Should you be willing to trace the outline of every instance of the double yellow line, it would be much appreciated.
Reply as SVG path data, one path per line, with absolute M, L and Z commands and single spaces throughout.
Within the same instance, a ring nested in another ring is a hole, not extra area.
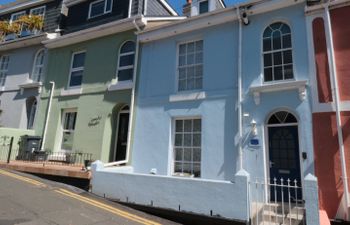
M 12 173 L 2 170 L 0 170 L 0 174 L 3 175 L 11 177 L 28 183 L 38 186 L 46 187 L 46 185 L 45 184 L 35 180 Z
M 122 210 L 120 210 L 108 205 L 95 200 L 90 199 L 86 197 L 81 196 L 72 192 L 68 191 L 64 189 L 55 190 L 55 192 L 56 192 L 66 196 L 76 199 L 83 202 L 91 205 L 109 212 L 114 214 L 125 218 L 145 225 L 160 225 L 162 224 L 146 219 L 141 217 L 127 212 Z
M 55 190 L 55 192 L 60 194 L 80 201 L 101 209 L 102 209 L 111 213 L 138 223 L 146 225 L 161 225 L 161 224 L 141 217 L 127 212 L 122 210 L 117 209 L 111 206 L 92 199 L 87 198 L 61 188 L 57 190 Z M 2 170 L 0 168 L 0 174 L 14 178 L 34 185 L 37 186 L 46 187 L 46 185 L 45 184 L 35 180 Z

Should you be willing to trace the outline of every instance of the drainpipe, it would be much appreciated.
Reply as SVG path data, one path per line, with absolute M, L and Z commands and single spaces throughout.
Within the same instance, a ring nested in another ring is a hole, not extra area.
M 143 15 L 147 16 L 145 15 L 147 15 L 147 10 L 148 0 L 144 0 L 144 4 Z
M 336 66 L 336 62 L 334 50 L 334 45 L 332 33 L 332 27 L 330 15 L 329 10 L 329 2 L 324 5 L 326 21 L 326 33 L 329 43 L 328 47 L 329 59 L 329 66 L 331 74 L 332 90 L 335 102 L 336 114 L 337 129 L 339 146 L 340 150 L 341 165 L 342 173 L 342 179 L 344 187 L 345 204 L 347 208 L 346 211 L 346 219 L 348 220 L 349 195 L 348 182 L 346 163 L 345 156 L 345 151 L 343 137 L 342 125 L 341 116 L 340 101 L 337 74 Z
M 243 154 L 242 141 L 243 137 L 242 112 L 242 26 L 243 28 L 242 20 L 239 7 L 236 8 L 236 9 L 239 25 L 239 30 L 238 51 L 238 125 L 239 139 L 238 148 L 239 152 L 238 159 L 238 167 L 237 165 L 238 170 L 242 170 L 243 168 Z
M 50 93 L 49 102 L 46 118 L 44 126 L 43 137 L 41 145 L 41 151 L 44 151 L 44 145 L 46 141 L 47 131 L 48 124 L 51 110 L 51 106 L 52 102 L 53 94 L 55 86 L 55 82 L 53 81 L 48 82 L 51 84 L 51 89 Z
M 116 166 L 126 163 L 124 162 L 128 163 L 130 158 L 131 140 L 132 133 L 132 129 L 134 121 L 133 116 L 134 118 L 134 111 L 135 97 L 135 93 L 137 74 L 138 65 L 139 51 L 139 40 L 138 37 L 136 42 L 135 57 L 135 62 L 133 74 L 133 85 L 131 95 L 130 111 L 129 120 L 128 132 L 127 143 L 127 148 L 126 159 L 123 161 L 117 162 L 113 162 L 104 164 L 104 167 L 109 167 Z M 133 21 L 133 23 L 138 32 L 142 30 L 136 22 L 136 17 Z M 146 24 L 147 20 L 140 20 L 145 24 Z

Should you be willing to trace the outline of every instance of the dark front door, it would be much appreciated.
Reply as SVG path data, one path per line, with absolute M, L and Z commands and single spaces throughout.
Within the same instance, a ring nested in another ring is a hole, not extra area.
M 290 181 L 290 185 L 294 187 L 296 181 L 298 187 L 301 187 L 301 172 L 300 168 L 299 147 L 298 130 L 298 126 L 293 126 L 268 127 L 269 147 L 269 153 L 270 175 L 270 183 L 274 184 L 276 178 L 277 184 L 281 184 L 281 179 L 283 179 L 283 184 L 288 186 L 288 178 Z M 271 200 L 284 201 L 288 201 L 289 196 L 288 192 L 290 193 L 291 199 L 293 202 L 295 199 L 302 200 L 302 193 L 301 188 L 293 189 L 293 188 L 288 191 L 288 187 L 282 188 L 280 186 L 276 187 L 273 184 L 270 189 L 271 191 Z M 283 200 L 282 197 L 282 192 L 283 194 Z
M 115 161 L 121 161 L 126 159 L 127 143 L 128 134 L 129 118 L 129 113 L 120 113 L 119 116 L 118 130 L 117 143 L 116 148 Z

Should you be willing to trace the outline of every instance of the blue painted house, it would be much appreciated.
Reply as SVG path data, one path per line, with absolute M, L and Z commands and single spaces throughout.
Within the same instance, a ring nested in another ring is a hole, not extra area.
M 254 224 L 290 218 L 293 225 L 307 219 L 308 224 L 318 224 L 318 210 L 317 187 L 313 164 L 312 121 L 309 90 L 309 82 L 307 36 L 304 9 L 306 1 L 274 0 L 261 2 L 253 1 L 227 8 L 219 1 L 194 1 L 185 5 L 184 12 L 189 19 L 139 33 L 138 40 L 141 44 L 135 105 L 132 113 L 131 158 L 126 167 L 113 167 L 97 162 L 93 166 L 92 191 L 97 194 L 138 204 L 222 217 L 243 222 L 250 221 Z M 206 2 L 210 7 L 204 7 L 202 2 Z

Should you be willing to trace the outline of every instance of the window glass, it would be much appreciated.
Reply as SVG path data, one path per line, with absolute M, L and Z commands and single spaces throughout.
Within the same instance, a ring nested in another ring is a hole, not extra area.
M 135 54 L 135 43 L 132 41 L 126 41 L 121 47 L 119 53 L 118 71 L 117 77 L 118 75 L 118 81 L 132 80 L 134 68 Z
M 199 41 L 191 42 L 179 45 L 178 80 L 178 91 L 197 90 L 202 89 L 203 77 L 203 41 L 201 40 Z
M 85 56 L 85 52 L 80 52 L 82 53 L 73 53 L 72 60 L 72 66 L 70 76 L 69 87 L 81 86 L 82 82 L 83 75 L 84 69 Z
M 264 82 L 283 80 L 294 79 L 293 70 L 292 50 L 291 39 L 291 32 L 290 27 L 286 24 L 279 22 L 272 24 L 265 29 L 263 36 L 263 50 L 264 72 Z
M 72 150 L 74 138 L 75 123 L 76 123 L 77 112 L 64 112 L 63 115 L 63 127 L 62 140 L 61 149 L 66 150 Z
M 204 1 L 201 1 L 199 4 L 199 14 L 205 13 L 209 11 L 209 4 L 208 0 Z
M 95 1 L 91 3 L 90 2 L 90 7 L 89 18 L 91 18 L 103 15 L 104 14 L 108 13 L 112 11 L 112 0 L 97 0 L 99 1 Z
M 11 15 L 11 21 L 10 19 L 11 22 L 14 21 L 18 20 L 20 17 L 26 15 L 26 12 L 24 11 L 20 12 L 14 13 Z
M 5 55 L 3 56 L 1 56 L 0 61 L 0 85 L 3 86 L 4 86 L 6 78 L 8 72 L 9 56 Z
M 182 119 L 180 120 L 175 120 L 175 129 L 174 152 L 174 171 L 175 175 L 182 175 L 187 176 L 200 177 L 201 171 L 200 167 L 201 165 L 201 119 Z
M 30 14 L 33 15 L 39 15 L 44 16 L 45 12 L 45 6 L 41 6 L 43 7 L 34 8 L 30 10 Z
M 36 54 L 35 60 L 34 58 L 33 70 L 31 79 L 36 82 L 40 82 L 43 76 L 44 68 L 44 63 L 45 51 L 43 48 L 42 50 L 38 50 L 40 51 Z

